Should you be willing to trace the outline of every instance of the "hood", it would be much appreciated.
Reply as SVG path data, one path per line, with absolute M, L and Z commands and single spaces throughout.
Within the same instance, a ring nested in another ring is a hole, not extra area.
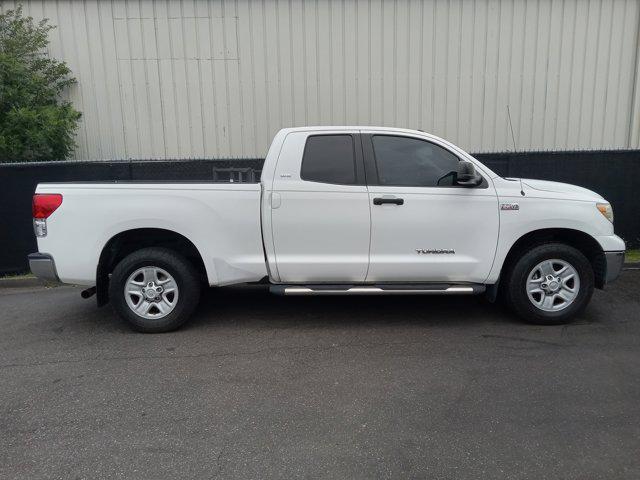
M 529 179 L 522 179 L 523 184 L 527 187 L 541 193 L 546 192 L 553 194 L 561 194 L 567 198 L 575 199 L 576 200 L 599 201 L 603 200 L 603 197 L 596 193 L 585 188 L 570 184 L 552 181 Z M 558 195 L 551 195 L 555 197 Z

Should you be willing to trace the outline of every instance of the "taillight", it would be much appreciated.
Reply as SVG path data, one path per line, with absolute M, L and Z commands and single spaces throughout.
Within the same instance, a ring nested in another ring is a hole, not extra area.
M 33 224 L 36 237 L 47 237 L 47 219 L 62 203 L 63 197 L 59 194 L 35 194 L 33 197 L 32 206 Z
M 62 204 L 63 198 L 61 194 L 36 194 L 33 196 L 32 209 L 33 218 L 38 219 L 46 219 Z

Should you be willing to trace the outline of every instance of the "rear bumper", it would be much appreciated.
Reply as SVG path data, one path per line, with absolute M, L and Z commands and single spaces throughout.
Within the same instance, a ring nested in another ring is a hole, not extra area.
M 605 258 L 606 268 L 606 272 L 604 282 L 606 284 L 610 283 L 617 279 L 621 273 L 624 262 L 624 251 L 618 251 L 614 252 L 604 252 Z
M 54 282 L 59 282 L 54 260 L 52 256 L 48 254 L 38 253 L 33 253 L 28 255 L 29 264 L 31 272 L 37 277 L 43 280 Z

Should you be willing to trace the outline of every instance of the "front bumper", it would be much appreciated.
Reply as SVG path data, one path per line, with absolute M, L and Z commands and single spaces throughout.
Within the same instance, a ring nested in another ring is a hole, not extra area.
M 52 256 L 48 254 L 38 253 L 33 253 L 28 255 L 29 264 L 31 272 L 37 277 L 43 280 L 54 282 L 59 282 L 54 260 Z
M 618 278 L 622 270 L 624 259 L 625 251 L 617 251 L 615 252 L 604 252 L 605 259 L 606 271 L 604 279 L 604 283 L 607 284 L 612 282 Z

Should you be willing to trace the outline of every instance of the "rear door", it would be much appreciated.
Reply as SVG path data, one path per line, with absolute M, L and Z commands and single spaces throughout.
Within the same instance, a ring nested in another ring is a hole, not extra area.
M 370 217 L 369 198 L 365 180 L 360 137 L 357 132 L 337 131 L 302 131 L 289 133 L 286 138 L 276 165 L 271 197 L 271 227 L 277 273 L 281 283 L 341 282 L 350 283 L 360 283 L 365 280 L 368 264 L 370 229 Z
M 467 188 L 454 185 L 459 156 L 444 145 L 419 137 L 373 133 L 362 136 L 372 218 L 370 265 L 366 280 L 370 282 L 434 282 L 451 281 L 484 282 L 492 266 L 496 248 L 499 224 L 497 195 L 489 178 L 485 178 L 479 187 Z

